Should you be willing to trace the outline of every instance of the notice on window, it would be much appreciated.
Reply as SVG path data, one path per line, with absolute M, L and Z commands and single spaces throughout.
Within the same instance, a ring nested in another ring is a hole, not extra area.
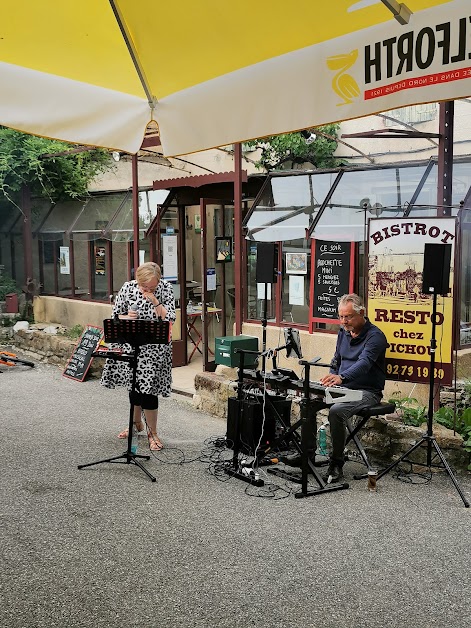
M 163 279 L 173 281 L 177 280 L 178 276 L 177 235 L 163 235 L 162 238 L 163 274 Z
M 95 246 L 95 275 L 105 275 L 106 269 L 106 248 L 103 246 Z
M 313 315 L 312 320 L 316 322 L 338 322 L 338 302 L 341 296 L 350 292 L 353 285 L 353 265 L 352 260 L 353 244 L 349 242 L 338 242 L 314 240 L 313 244 L 312 259 L 314 260 L 312 273 L 313 277 Z
M 305 305 L 304 286 L 304 275 L 289 275 L 289 305 L 298 305 L 303 306 Z
M 265 286 L 267 289 L 267 300 L 271 300 L 271 284 L 259 283 L 257 283 L 257 299 L 260 300 L 264 300 L 265 298 Z
M 60 263 L 60 274 L 70 275 L 70 262 L 69 247 L 60 246 L 60 251 L 59 257 Z
M 207 280 L 206 287 L 207 291 L 212 291 L 216 290 L 217 286 L 216 276 L 216 272 L 215 268 L 208 268 L 207 271 Z

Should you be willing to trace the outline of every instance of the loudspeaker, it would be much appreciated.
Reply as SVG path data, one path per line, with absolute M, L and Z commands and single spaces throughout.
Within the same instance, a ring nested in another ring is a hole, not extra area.
M 236 431 L 236 420 L 240 418 L 239 436 L 240 434 L 239 451 L 249 454 L 254 455 L 255 449 L 259 442 L 262 430 L 263 418 L 263 397 L 253 397 L 242 400 L 242 413 L 239 417 L 240 401 L 236 398 L 228 398 L 227 430 L 226 437 L 228 447 L 232 449 L 237 436 Z M 276 433 L 276 419 L 272 408 L 267 400 L 265 404 L 265 419 L 263 437 L 259 446 L 263 446 L 274 440 Z M 282 397 L 271 396 L 270 400 L 285 423 L 289 425 L 290 420 L 291 402 Z
M 277 256 L 277 246 L 275 243 L 265 242 L 257 242 L 257 249 L 256 274 L 256 283 L 276 283 Z
M 422 291 L 423 294 L 435 293 L 441 295 L 447 295 L 450 291 L 450 272 L 452 244 L 446 244 L 426 243 L 424 250 L 423 282 Z

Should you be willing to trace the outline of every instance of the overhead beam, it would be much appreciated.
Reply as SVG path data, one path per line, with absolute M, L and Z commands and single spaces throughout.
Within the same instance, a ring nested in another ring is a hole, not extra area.
M 395 0 L 381 0 L 381 1 L 389 11 L 390 10 L 396 20 L 402 25 L 408 24 L 411 16 L 412 12 L 404 3 L 400 3 Z
M 397 129 L 377 129 L 379 130 L 374 130 L 341 135 L 342 138 L 374 138 L 378 137 L 387 138 L 421 138 L 425 139 L 436 138 L 440 139 L 440 134 L 417 131 Z

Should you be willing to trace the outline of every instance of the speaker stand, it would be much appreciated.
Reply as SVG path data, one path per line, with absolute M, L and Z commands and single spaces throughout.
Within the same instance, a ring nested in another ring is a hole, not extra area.
M 233 445 L 233 449 L 232 466 L 224 469 L 225 473 L 242 481 L 258 487 L 264 486 L 264 481 L 254 475 L 246 475 L 243 471 L 239 461 L 240 445 L 240 435 L 243 411 L 243 383 L 244 355 L 247 353 L 252 354 L 257 352 L 240 349 L 236 349 L 235 352 L 240 354 L 239 359 L 239 363 L 238 386 L 237 390 L 238 408 L 235 419 L 235 437 Z
M 439 446 L 433 434 L 434 395 L 435 379 L 435 373 L 436 331 L 437 292 L 433 292 L 433 297 L 432 320 L 432 334 L 430 348 L 431 357 L 430 362 L 429 395 L 427 430 L 426 434 L 420 439 L 406 452 L 396 461 L 380 472 L 377 477 L 377 481 L 403 461 L 428 468 L 431 473 L 432 467 L 444 468 L 452 481 L 466 508 L 469 508 L 470 505 L 458 483 Z M 408 460 L 408 456 L 423 444 L 427 445 L 427 459 L 426 464 L 416 462 Z M 432 464 L 432 448 L 434 449 L 442 464 Z

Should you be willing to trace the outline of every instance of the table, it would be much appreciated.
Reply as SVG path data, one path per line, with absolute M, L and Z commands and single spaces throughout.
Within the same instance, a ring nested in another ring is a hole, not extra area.
M 197 350 L 201 354 L 203 353 L 199 347 L 203 339 L 202 333 L 195 326 L 197 319 L 202 317 L 202 306 L 189 306 L 187 309 L 187 335 L 194 346 L 192 351 L 188 359 L 188 364 Z M 219 308 L 211 307 L 206 307 L 206 314 L 208 318 L 217 317 L 223 311 Z M 208 351 L 212 354 L 214 354 L 212 351 L 208 346 Z

